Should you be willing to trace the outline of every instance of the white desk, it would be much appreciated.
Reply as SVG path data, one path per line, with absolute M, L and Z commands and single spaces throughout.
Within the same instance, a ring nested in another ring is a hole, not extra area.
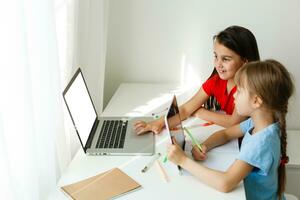
M 300 131 L 298 130 L 287 130 L 287 154 L 289 157 L 289 163 L 287 164 L 287 168 L 296 168 L 300 169 L 300 153 L 299 149 L 300 135 Z
M 287 182 L 286 183 L 286 192 L 295 195 L 299 198 L 300 198 L 299 182 L 300 182 L 300 153 L 299 149 L 300 137 L 300 130 L 288 130 L 287 133 L 287 154 L 289 157 L 289 162 L 286 167 Z
M 142 185 L 142 189 L 136 191 L 123 196 L 117 199 L 141 199 L 145 200 L 149 199 L 182 199 L 186 198 L 191 199 L 221 199 L 240 200 L 245 199 L 245 195 L 244 188 L 242 183 L 233 191 L 229 193 L 222 193 L 204 184 L 191 175 L 179 175 L 176 169 L 176 166 L 169 162 L 162 164 L 171 180 L 167 183 L 162 180 L 159 173 L 153 165 L 146 173 L 141 173 L 141 169 L 148 163 L 151 158 L 150 156 L 86 156 L 81 149 L 80 149 L 59 181 L 57 190 L 52 194 L 52 199 L 68 199 L 59 191 L 59 186 L 70 184 L 108 170 L 114 167 L 118 167 Z M 151 113 L 162 110 L 167 107 L 171 99 L 172 94 L 176 93 L 180 104 L 191 96 L 194 92 L 186 92 L 182 89 L 177 88 L 171 85 L 139 84 L 122 84 L 114 95 L 104 112 L 103 115 L 108 116 L 125 116 L 151 115 Z M 222 149 L 222 147 L 208 153 L 208 160 L 203 164 L 224 170 L 235 160 L 236 151 L 238 151 L 237 142 L 233 142 Z M 221 129 L 219 126 L 213 125 L 208 127 L 198 127 L 195 129 L 191 129 L 197 138 L 205 138 L 215 131 Z M 168 138 L 165 130 L 159 135 L 155 136 L 156 146 L 156 151 L 165 154 Z M 196 119 L 192 119 L 183 123 L 188 126 L 189 124 L 200 123 Z

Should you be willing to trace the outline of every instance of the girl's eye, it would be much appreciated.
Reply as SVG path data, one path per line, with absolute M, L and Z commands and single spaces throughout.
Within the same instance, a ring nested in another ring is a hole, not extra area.
M 223 61 L 226 62 L 230 60 L 230 59 L 227 58 L 223 58 Z

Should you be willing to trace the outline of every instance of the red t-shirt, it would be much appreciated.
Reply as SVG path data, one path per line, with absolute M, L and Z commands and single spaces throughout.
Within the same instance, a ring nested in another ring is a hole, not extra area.
M 205 91 L 208 96 L 214 96 L 219 103 L 221 107 L 221 109 L 227 113 L 228 114 L 232 114 L 234 109 L 234 98 L 233 96 L 236 91 L 236 86 L 233 87 L 229 93 L 228 95 L 227 90 L 227 80 L 221 80 L 218 74 L 216 74 L 205 82 L 202 86 L 203 90 Z

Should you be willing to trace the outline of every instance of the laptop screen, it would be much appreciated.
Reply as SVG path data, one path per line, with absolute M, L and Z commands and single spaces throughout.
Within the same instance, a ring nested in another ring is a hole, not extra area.
M 81 141 L 84 148 L 94 123 L 97 117 L 95 110 L 88 91 L 82 74 L 80 69 L 78 69 L 74 76 L 65 90 L 63 94 L 66 103 L 74 125 L 77 132 L 80 136 Z
M 165 118 L 166 126 L 169 132 L 171 137 L 175 137 L 176 140 L 179 145 L 183 150 L 184 148 L 185 142 L 185 138 L 182 125 L 176 98 L 174 95 L 172 102 Z

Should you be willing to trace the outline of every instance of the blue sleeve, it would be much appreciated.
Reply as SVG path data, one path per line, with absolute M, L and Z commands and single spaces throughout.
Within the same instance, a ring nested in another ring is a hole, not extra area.
M 268 175 L 274 161 L 274 159 L 272 155 L 272 151 L 270 145 L 263 145 L 259 142 L 252 142 L 252 141 L 242 145 L 243 146 L 237 158 L 237 159 L 242 160 L 247 163 L 259 169 L 258 174 L 264 175 Z
M 253 127 L 253 123 L 251 119 L 252 118 L 249 118 L 244 121 L 240 123 L 240 128 L 244 135 L 247 131 Z

